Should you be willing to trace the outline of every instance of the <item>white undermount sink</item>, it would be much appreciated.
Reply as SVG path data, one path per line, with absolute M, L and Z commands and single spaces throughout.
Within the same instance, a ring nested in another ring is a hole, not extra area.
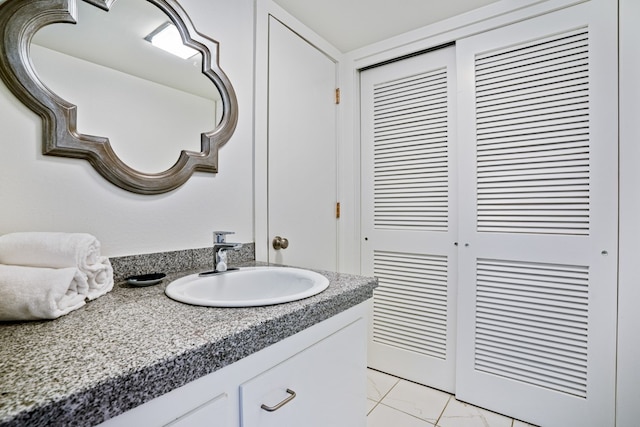
M 312 271 L 302 269 L 286 267 L 247 267 L 235 270 L 204 276 L 194 274 L 180 278 L 170 283 L 165 290 L 167 296 L 178 301 L 194 305 L 217 307 L 245 307 L 269 305 L 295 301 L 315 295 L 325 290 L 329 284 L 329 280 L 320 274 Z

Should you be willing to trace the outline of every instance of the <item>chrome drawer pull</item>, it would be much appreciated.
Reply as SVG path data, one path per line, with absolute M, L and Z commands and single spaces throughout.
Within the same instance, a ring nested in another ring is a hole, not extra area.
M 264 404 L 261 405 L 261 408 L 269 412 L 271 412 L 275 411 L 279 409 L 283 406 L 288 403 L 296 397 L 296 393 L 290 389 L 286 389 L 286 392 L 291 396 L 289 396 L 282 401 L 276 405 L 271 407 Z

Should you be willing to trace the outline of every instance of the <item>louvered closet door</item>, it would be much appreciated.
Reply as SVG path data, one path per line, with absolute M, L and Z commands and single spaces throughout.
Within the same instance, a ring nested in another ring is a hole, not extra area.
M 454 136 L 455 52 L 452 47 L 361 72 L 362 149 L 362 272 L 379 278 L 379 287 L 374 291 L 372 320 L 369 345 L 369 365 L 374 368 L 452 392 L 454 383 L 455 349 L 455 298 L 456 254 L 454 245 L 457 226 L 456 216 Z
M 617 151 L 615 6 L 598 10 L 598 3 L 585 4 L 464 40 L 458 44 L 459 89 L 460 215 L 458 352 L 456 395 L 459 399 L 543 426 L 613 426 L 615 397 L 617 201 Z

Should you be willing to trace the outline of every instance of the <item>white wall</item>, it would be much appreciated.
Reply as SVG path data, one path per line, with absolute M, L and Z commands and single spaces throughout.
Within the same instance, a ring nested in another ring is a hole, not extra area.
M 208 0 L 181 0 L 181 4 L 190 15 L 196 28 L 202 33 L 220 42 L 219 57 L 221 66 L 233 84 L 238 98 L 239 110 L 238 126 L 231 140 L 219 150 L 219 174 L 196 173 L 185 185 L 165 195 L 149 196 L 137 195 L 120 189 L 106 181 L 84 160 L 42 156 L 41 119 L 20 103 L 4 85 L 0 84 L 0 191 L 0 234 L 18 231 L 60 231 L 93 233 L 101 241 L 103 255 L 116 256 L 203 247 L 211 245 L 211 230 L 218 229 L 237 231 L 233 241 L 253 242 L 253 0 Z

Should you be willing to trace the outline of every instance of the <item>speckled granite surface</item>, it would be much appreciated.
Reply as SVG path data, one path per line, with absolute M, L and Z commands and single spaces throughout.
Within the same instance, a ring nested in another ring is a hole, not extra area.
M 114 278 L 116 282 L 122 281 L 130 276 L 157 272 L 172 273 L 197 269 L 201 268 L 206 270 L 213 268 L 213 247 L 207 247 L 203 248 L 149 254 L 135 255 L 112 258 L 109 258 L 114 269 Z M 243 243 L 243 246 L 238 250 L 231 250 L 227 252 L 228 260 L 231 265 L 251 261 L 255 259 L 255 243 Z
M 163 295 L 166 285 L 176 278 L 202 269 L 170 274 L 161 284 L 144 288 L 131 287 L 125 283 L 118 283 L 112 292 L 57 320 L 0 324 L 0 426 L 92 426 L 245 357 L 370 298 L 376 284 L 373 278 L 322 272 L 330 279 L 330 287 L 321 294 L 300 301 L 272 306 L 249 308 L 214 308 L 191 306 L 174 301 Z M 256 265 L 251 262 L 242 265 Z

